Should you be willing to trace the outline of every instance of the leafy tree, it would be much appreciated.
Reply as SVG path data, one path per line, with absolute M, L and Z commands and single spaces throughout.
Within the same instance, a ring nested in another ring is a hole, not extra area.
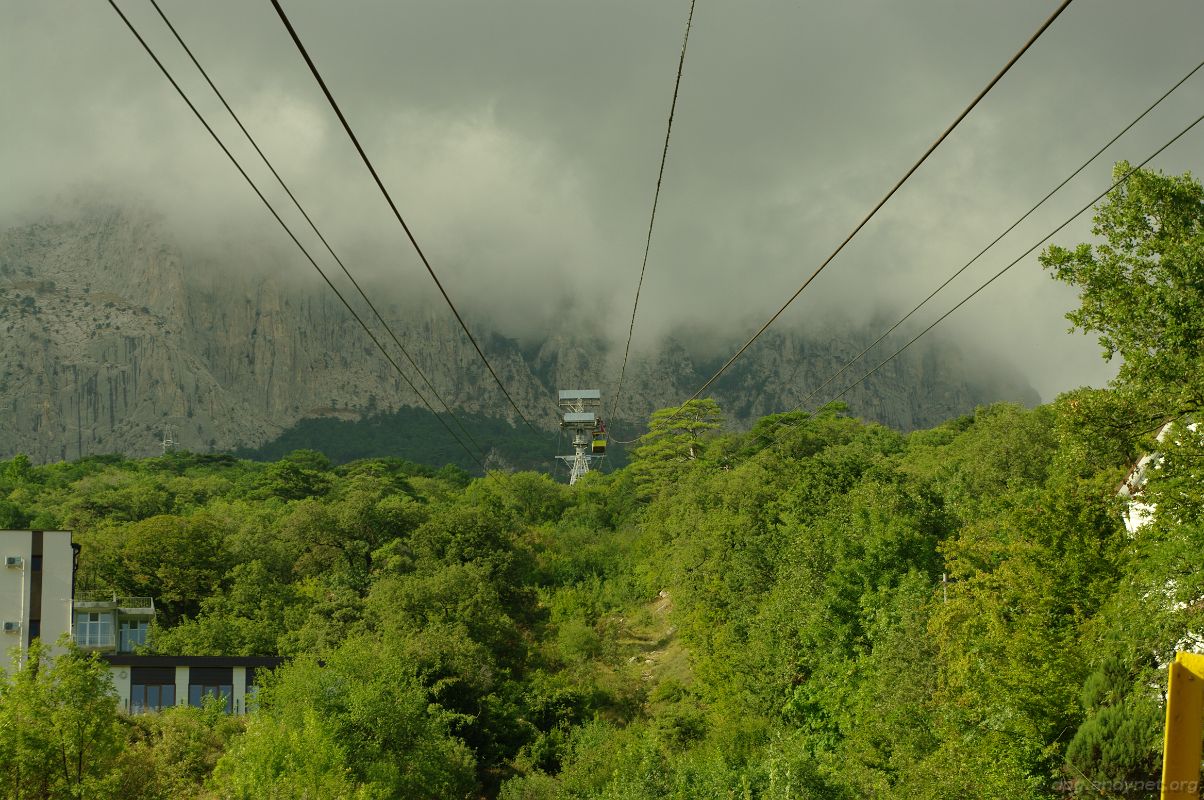
M 3 474 L 3 479 L 11 488 L 31 480 L 33 473 L 33 468 L 29 457 L 24 454 L 17 454 L 6 464 Z
M 245 728 L 242 719 L 225 713 L 224 704 L 220 699 L 208 696 L 204 707 L 174 706 L 153 714 L 139 714 L 126 719 L 127 730 L 125 745 L 114 766 L 114 796 L 127 800 L 174 800 L 178 798 L 203 796 L 204 788 L 230 740 Z
M 1160 750 L 1164 712 L 1147 686 L 1143 686 L 1135 674 L 1116 658 L 1107 660 L 1089 676 L 1082 691 L 1081 702 L 1087 716 L 1067 748 L 1067 760 L 1073 767 L 1072 777 L 1085 776 L 1089 781 L 1136 785 L 1156 782 L 1161 766 Z
M 234 656 L 275 655 L 282 652 L 282 638 L 286 638 L 289 612 L 298 612 L 304 605 L 295 584 L 280 582 L 270 574 L 261 561 L 254 560 L 236 565 L 226 574 L 227 589 L 202 598 L 198 615 L 171 626 L 156 626 L 149 642 L 156 652 L 175 655 L 217 655 Z
M 151 597 L 162 615 L 160 621 L 170 626 L 185 616 L 195 616 L 200 609 L 202 599 L 217 593 L 225 574 L 228 561 L 223 547 L 225 530 L 222 522 L 203 514 L 190 517 L 161 515 L 120 527 L 107 529 L 88 544 L 100 568 L 93 574 L 104 574 L 109 587 L 123 594 Z
M 523 472 L 477 481 L 469 487 L 465 495 L 465 500 L 482 508 L 509 515 L 527 524 L 536 524 L 557 520 L 571 502 L 569 487 L 553 480 L 547 475 L 530 472 Z
M 237 740 L 215 769 L 214 784 L 224 798 L 314 797 L 351 798 L 388 797 L 439 798 L 467 797 L 475 785 L 472 756 L 461 743 L 446 734 L 448 717 L 431 706 L 402 659 L 367 640 L 351 640 L 327 656 L 322 666 L 312 659 L 301 659 L 283 669 L 261 690 L 260 705 L 244 736 Z
M 468 504 L 438 510 L 411 534 L 407 545 L 420 569 L 438 569 L 445 565 L 470 565 L 482 568 L 505 603 L 520 602 L 528 595 L 521 588 L 521 576 L 529 572 L 528 555 L 513 536 L 513 524 L 505 518 Z
M 13 503 L 6 500 L 0 500 L 0 530 L 19 530 L 26 529 L 30 521 L 29 515 L 22 511 L 20 507 Z
M 1148 779 L 1156 773 L 1161 712 L 1149 689 L 1166 680 L 1154 662 L 1170 660 L 1175 649 L 1197 645 L 1204 585 L 1197 566 L 1204 535 L 1202 514 L 1204 477 L 1199 469 L 1204 437 L 1184 425 L 1173 426 L 1161 443 L 1149 436 L 1167 420 L 1194 419 L 1204 406 L 1204 187 L 1189 174 L 1171 176 L 1139 169 L 1096 210 L 1092 232 L 1103 241 L 1071 248 L 1049 247 L 1041 261 L 1057 278 L 1079 288 L 1081 306 L 1067 315 L 1076 328 L 1098 334 L 1105 358 L 1123 358 L 1111 391 L 1080 391 L 1059 399 L 1067 423 L 1062 446 L 1078 463 L 1112 467 L 1114 476 L 1142 450 L 1162 453 L 1145 489 L 1145 500 L 1158 508 L 1153 523 L 1142 528 L 1117 559 L 1120 577 L 1099 616 L 1086 625 L 1087 641 L 1102 657 L 1084 684 L 1082 703 L 1085 715 L 1068 750 L 1068 759 L 1078 772 L 1111 780 Z M 1114 168 L 1118 177 L 1131 169 L 1123 161 Z
M 1174 417 L 1204 409 L 1204 187 L 1190 175 L 1168 176 L 1150 170 L 1137 170 L 1096 209 L 1092 232 L 1104 240 L 1097 245 L 1083 243 L 1071 250 L 1052 245 L 1041 255 L 1041 263 L 1058 279 L 1079 288 L 1081 306 L 1067 315 L 1076 328 L 1097 333 L 1106 359 L 1119 355 L 1123 359 L 1115 385 L 1141 398 L 1148 410 L 1147 419 Z M 1132 169 L 1127 162 L 1118 162 L 1113 173 L 1119 178 Z
M 113 779 L 111 768 L 122 746 L 122 732 L 117 718 L 116 697 L 107 665 L 96 656 L 88 657 L 72 649 L 51 659 L 42 644 L 35 639 L 22 662 L 15 660 L 9 675 L 0 682 L 0 769 L 5 796 L 17 800 L 28 797 L 106 798 L 112 795 Z
M 106 469 L 97 473 L 85 476 L 75 484 L 72 500 L 65 511 L 64 518 L 70 526 L 89 526 L 102 519 L 109 521 L 136 521 L 167 513 L 171 507 L 171 499 L 163 484 L 161 477 L 122 470 Z
M 302 459 L 302 462 L 283 460 L 269 464 L 260 477 L 257 483 L 257 495 L 264 497 L 274 496 L 286 500 L 299 500 L 323 496 L 330 489 L 330 478 L 322 471 L 306 466 L 310 459 Z
M 721 426 L 722 416 L 719 406 L 713 399 L 690 400 L 681 407 L 664 409 L 654 412 L 650 420 L 648 432 L 639 438 L 639 444 L 632 453 L 632 471 L 642 483 L 656 490 L 672 482 L 677 474 L 691 465 L 703 456 L 708 441 Z
M 350 773 L 345 747 L 339 744 L 334 733 L 313 708 L 303 708 L 288 720 L 261 713 L 252 719 L 245 734 L 237 738 L 216 766 L 211 783 L 219 796 L 225 800 L 274 800 L 282 797 L 311 798 L 330 798 L 334 800 L 369 800 L 383 795 L 373 787 L 355 782 Z
M 427 518 L 428 510 L 405 494 L 396 494 L 389 480 L 360 473 L 340 485 L 334 496 L 323 499 L 309 498 L 293 504 L 288 515 L 282 522 L 282 536 L 289 544 L 296 560 L 294 567 L 296 573 L 303 576 L 321 575 L 335 568 L 345 569 L 357 585 L 367 581 L 376 551 L 387 542 L 407 535 Z
M 329 472 L 333 466 L 331 460 L 324 454 L 318 451 L 310 449 L 298 449 L 287 454 L 280 459 L 278 463 L 286 463 L 295 465 L 299 468 L 316 472 Z

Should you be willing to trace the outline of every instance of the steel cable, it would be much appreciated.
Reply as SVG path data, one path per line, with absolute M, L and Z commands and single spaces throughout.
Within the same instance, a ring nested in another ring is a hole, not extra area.
M 298 50 L 359 155 L 423 264 L 479 357 L 517 415 L 534 432 L 539 433 L 519 407 L 499 377 L 465 322 L 416 239 L 354 132 L 287 15 L 278 0 L 271 0 L 272 4 Z
M 671 133 L 679 91 L 695 5 L 695 0 L 691 0 L 676 75 L 654 195 L 651 211 L 642 263 L 634 299 L 630 324 L 614 400 L 609 417 L 613 420 L 618 410 L 632 341 L 635 322 L 650 251 L 650 246 L 669 147 Z
M 1065 10 L 1073 0 L 1064 0 L 1055 10 L 926 150 L 921 156 L 861 220 L 839 245 L 814 271 L 778 310 L 709 378 L 691 395 L 681 405 L 697 398 L 719 378 L 781 315 L 852 240 L 941 144 Z
M 484 457 L 486 450 L 470 433 L 424 373 L 356 279 L 319 229 L 233 109 L 172 23 L 164 13 L 156 0 L 150 0 L 151 4 L 206 82 L 213 91 L 258 155 L 307 223 L 356 290 L 430 392 L 453 420 L 464 435 Z
M 114 0 L 108 0 L 111 6 L 208 133 L 306 258 L 401 377 L 439 422 L 466 452 L 481 468 L 487 476 L 490 472 L 482 460 L 473 453 L 434 409 L 401 368 L 308 251 L 206 120 L 139 32 L 118 6 Z

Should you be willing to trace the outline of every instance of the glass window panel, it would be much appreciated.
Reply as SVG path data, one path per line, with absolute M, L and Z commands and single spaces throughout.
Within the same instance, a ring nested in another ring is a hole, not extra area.
M 121 652 L 132 652 L 136 647 L 145 645 L 148 627 L 146 621 L 121 621 L 119 627 L 118 647 Z
M 175 668 L 145 667 L 133 667 L 131 671 L 130 708 L 132 713 L 157 710 L 175 705 Z

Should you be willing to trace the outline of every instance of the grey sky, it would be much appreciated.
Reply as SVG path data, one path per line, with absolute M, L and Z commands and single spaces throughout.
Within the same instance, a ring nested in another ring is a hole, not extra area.
M 293 0 L 285 6 L 449 290 L 473 320 L 491 316 L 507 334 L 535 338 L 573 309 L 601 332 L 617 338 L 626 331 L 688 1 L 592 2 L 550 0 L 321 3 Z M 768 318 L 1052 10 L 1053 0 L 812 2 L 698 0 L 637 333 L 646 343 L 678 324 L 704 322 L 732 347 Z M 921 298 L 1203 57 L 1204 7 L 1194 0 L 1077 0 L 864 232 L 797 301 L 779 324 L 819 326 L 884 318 Z M 0 30 L 0 176 L 0 225 L 15 222 L 86 186 L 155 202 L 178 230 L 201 241 L 238 232 L 256 247 L 284 249 L 287 242 L 105 3 L 7 1 Z M 331 238 L 390 298 L 429 297 L 429 283 L 267 3 L 162 1 L 164 8 Z M 1065 334 L 1073 292 L 1048 280 L 1031 257 L 947 323 L 947 333 L 1009 356 L 1044 396 L 1109 377 L 1093 339 Z M 1115 159 L 1141 160 L 1201 112 L 1204 76 L 1200 74 L 1041 212 L 937 299 L 917 330 L 1105 187 Z M 240 156 L 246 151 L 147 3 L 121 3 Z M 1193 132 L 1154 164 L 1167 171 L 1199 170 L 1204 133 Z M 1065 244 L 1088 236 L 1081 223 L 1057 238 Z

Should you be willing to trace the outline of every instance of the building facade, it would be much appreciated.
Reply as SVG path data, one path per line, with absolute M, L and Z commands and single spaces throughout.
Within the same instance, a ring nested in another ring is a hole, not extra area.
M 4 651 L 0 669 L 7 671 L 15 658 L 22 664 L 33 639 L 55 643 L 64 633 L 71 633 L 76 553 L 69 531 L 2 530 L 0 534 L 0 557 L 4 561 L 0 573 L 0 648 Z
M 245 714 L 253 701 L 263 673 L 280 665 L 283 659 L 277 657 L 234 657 L 146 655 L 127 653 L 109 653 L 102 657 L 109 663 L 121 710 L 131 713 L 151 712 L 175 705 L 203 706 L 206 696 L 217 698 L 223 703 L 227 714 Z
M 155 613 L 153 597 L 121 596 L 111 592 L 82 591 L 77 593 L 74 602 L 73 639 L 78 647 L 86 651 L 132 653 L 137 648 L 145 645 L 149 626 L 153 622 Z
M 209 695 L 220 700 L 229 714 L 245 714 L 264 672 L 283 663 L 279 657 L 178 656 L 142 653 L 156 613 L 152 597 L 123 596 L 112 592 L 74 591 L 78 549 L 68 531 L 0 531 L 0 556 L 5 561 L 0 576 L 0 620 L 4 621 L 0 642 L 7 655 L 0 667 L 7 671 L 14 660 L 22 664 L 35 638 L 53 646 L 67 633 L 81 651 L 98 653 L 109 665 L 120 708 L 129 713 L 153 712 L 174 705 L 202 706 Z

